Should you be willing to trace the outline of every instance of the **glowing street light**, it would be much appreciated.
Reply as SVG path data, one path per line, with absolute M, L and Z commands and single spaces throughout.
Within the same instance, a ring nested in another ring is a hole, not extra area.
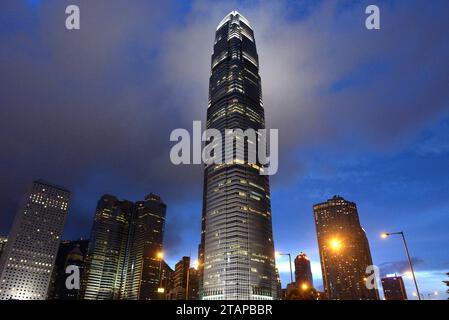
M 292 268 L 291 259 L 291 255 L 292 254 L 288 253 L 275 252 L 275 257 L 278 258 L 279 258 L 283 255 L 288 255 L 289 259 L 290 274 L 291 280 L 292 285 L 293 283 Z
M 164 258 L 164 254 L 163 251 L 158 251 L 156 256 L 158 260 L 162 260 Z
M 419 292 L 418 286 L 413 267 L 409 252 L 404 233 L 401 231 L 397 232 L 385 232 L 381 234 L 381 238 L 385 239 L 390 236 L 393 235 L 401 235 L 405 249 L 408 261 L 410 266 L 411 274 L 412 274 L 416 290 L 416 296 L 417 296 L 419 300 L 421 300 L 421 296 Z
M 341 241 L 338 239 L 332 239 L 330 243 L 331 248 L 335 251 L 339 251 L 341 249 L 342 245 Z
M 301 286 L 301 289 L 304 291 L 306 291 L 309 287 L 307 283 L 303 283 Z

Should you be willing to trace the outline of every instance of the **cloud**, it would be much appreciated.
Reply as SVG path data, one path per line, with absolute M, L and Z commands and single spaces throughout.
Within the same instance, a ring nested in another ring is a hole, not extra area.
M 449 49 L 446 39 L 448 28 L 444 1 L 434 1 L 432 6 L 420 2 L 391 5 L 382 1 L 382 31 L 369 33 L 363 26 L 364 18 L 363 1 L 343 7 L 336 1 L 315 2 L 313 6 L 299 3 L 295 9 L 300 15 L 292 17 L 289 2 L 193 1 L 187 12 L 182 12 L 173 1 L 154 3 L 139 1 L 42 1 L 38 7 L 29 8 L 22 1 L 1 1 L 0 6 L 0 41 L 9 45 L 0 47 L 0 117 L 3 123 L 0 129 L 0 168 L 2 175 L 0 207 L 2 216 L 1 232 L 6 233 L 24 189 L 34 179 L 42 177 L 76 191 L 67 228 L 67 235 L 88 234 L 97 199 L 105 192 L 133 200 L 141 199 L 151 191 L 160 194 L 169 207 L 193 201 L 201 202 L 202 166 L 174 167 L 169 160 L 169 133 L 176 128 L 190 128 L 192 120 L 205 120 L 206 115 L 210 58 L 216 25 L 230 10 L 237 9 L 250 20 L 254 28 L 260 60 L 264 100 L 268 127 L 280 129 L 281 154 L 279 175 L 272 179 L 275 185 L 304 174 L 304 163 L 296 156 L 311 148 L 356 154 L 400 144 L 400 138 L 422 127 L 429 121 L 448 111 L 449 94 L 446 89 Z M 68 3 L 79 4 L 81 11 L 81 31 L 71 32 L 64 28 L 64 8 Z M 176 226 L 175 219 L 195 221 L 200 225 L 200 213 L 179 210 L 180 217 L 169 214 L 167 226 Z M 175 247 L 186 238 L 186 234 L 168 237 L 170 246 Z M 410 31 L 411 20 L 418 27 Z
M 379 267 L 381 276 L 385 276 L 389 274 L 396 274 L 400 275 L 410 271 L 410 267 L 408 261 L 406 260 L 397 260 L 399 261 L 395 261 L 387 262 L 383 263 L 378 266 Z M 420 266 L 424 264 L 424 260 L 420 258 L 416 257 L 412 257 L 411 259 L 413 265 L 415 269 Z

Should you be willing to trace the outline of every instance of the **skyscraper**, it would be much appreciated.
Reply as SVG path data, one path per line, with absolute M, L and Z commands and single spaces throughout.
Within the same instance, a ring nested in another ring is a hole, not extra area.
M 39 180 L 33 183 L 30 191 L 16 215 L 5 249 L 0 260 L 0 300 L 14 299 L 21 300 L 42 300 L 46 298 L 51 275 L 68 211 L 71 195 L 67 189 Z
M 244 141 L 244 159 L 235 159 L 237 154 L 236 143 L 226 146 L 225 141 L 225 129 L 257 130 L 265 128 L 264 111 L 262 99 L 258 57 L 253 30 L 248 20 L 234 10 L 220 22 L 216 31 L 211 67 L 209 90 L 209 102 L 207 112 L 207 128 L 220 130 L 223 139 L 223 164 L 210 164 L 205 166 L 201 242 L 199 253 L 201 292 L 201 299 L 275 299 L 277 290 L 275 269 L 269 182 L 268 176 L 260 174 L 264 167 L 259 163 L 249 163 L 248 158 L 248 144 L 259 144 L 247 136 L 235 138 Z M 234 161 L 224 161 L 226 152 L 230 147 L 234 156 Z
M 162 246 L 165 221 L 166 206 L 157 195 L 149 194 L 144 200 L 134 203 L 125 200 L 120 202 L 115 196 L 104 195 L 98 203 L 91 235 L 91 242 L 87 259 L 88 265 L 86 275 L 83 281 L 83 293 L 84 299 L 108 299 L 157 299 L 157 289 L 161 283 L 162 265 L 161 258 L 158 258 L 158 252 L 162 252 Z
M 357 208 L 355 203 L 347 201 L 341 197 L 335 196 L 326 202 L 314 205 L 314 213 L 320 256 L 324 287 L 329 299 L 353 300 L 366 299 L 378 299 L 378 294 L 377 289 L 368 289 L 366 285 L 366 267 L 373 265 L 369 245 L 365 232 L 360 224 Z
M 66 286 L 67 277 L 71 274 L 66 274 L 66 270 L 67 266 L 72 265 L 79 267 L 80 277 L 81 279 L 85 270 L 85 261 L 87 254 L 89 240 L 78 239 L 80 240 L 70 241 L 66 240 L 61 242 L 59 248 L 56 258 L 55 265 L 52 274 L 52 278 L 48 293 L 48 299 L 67 300 L 76 300 L 80 298 L 79 291 L 78 289 L 68 289 Z
M 1 260 L 1 256 L 3 252 L 7 242 L 7 237 L 5 236 L 0 236 L 0 258 Z
M 157 290 L 160 286 L 162 269 L 161 262 L 162 257 L 157 256 L 163 252 L 163 238 L 165 226 L 166 205 L 162 202 L 160 197 L 154 194 L 150 194 L 145 197 L 144 201 L 138 201 L 135 205 L 135 212 L 132 225 L 132 240 L 128 266 L 127 289 L 127 299 L 150 300 L 158 298 L 157 294 Z
M 302 252 L 295 258 L 294 262 L 295 266 L 295 281 L 296 287 L 301 288 L 307 289 L 313 287 L 313 281 L 310 261 L 306 254 Z
M 393 276 L 395 277 L 385 277 L 381 279 L 384 295 L 385 299 L 388 300 L 407 300 L 407 296 L 404 284 L 402 277 L 398 276 Z

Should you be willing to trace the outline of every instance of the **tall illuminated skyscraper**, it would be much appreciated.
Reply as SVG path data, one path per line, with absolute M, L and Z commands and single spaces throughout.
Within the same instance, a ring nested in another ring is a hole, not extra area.
M 0 260 L 0 300 L 44 300 L 47 296 L 47 292 L 60 241 L 67 215 L 71 194 L 67 189 L 39 180 L 34 182 L 30 191 L 16 215 L 5 249 Z
M 378 289 L 367 289 L 366 267 L 373 265 L 369 245 L 365 232 L 360 224 L 357 208 L 356 204 L 348 201 L 339 196 L 335 196 L 326 202 L 314 205 L 314 215 L 316 227 L 324 285 L 325 291 L 330 299 L 349 300 L 355 300 L 378 299 Z
M 235 141 L 230 147 L 225 144 L 225 129 L 265 129 L 264 109 L 262 101 L 261 80 L 259 73 L 259 63 L 253 30 L 248 20 L 234 10 L 220 22 L 216 31 L 211 67 L 207 116 L 207 128 L 220 130 L 223 138 L 223 164 L 211 164 L 205 166 L 201 242 L 199 250 L 201 299 L 276 299 L 277 287 L 275 269 L 269 182 L 268 176 L 260 174 L 264 167 L 258 163 L 248 163 L 248 144 L 258 144 L 247 137 L 236 137 L 243 140 L 245 144 L 244 161 L 237 159 L 231 162 L 224 162 L 226 149 L 231 148 L 235 158 L 237 153 Z

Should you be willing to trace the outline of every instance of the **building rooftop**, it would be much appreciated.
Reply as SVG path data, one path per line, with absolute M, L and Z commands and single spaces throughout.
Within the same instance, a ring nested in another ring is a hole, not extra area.
M 240 20 L 244 22 L 247 26 L 251 28 L 251 25 L 247 19 L 237 11 L 232 11 L 227 15 L 223 19 L 219 24 L 217 28 L 218 31 L 224 24 L 225 24 L 234 17 L 236 17 Z

